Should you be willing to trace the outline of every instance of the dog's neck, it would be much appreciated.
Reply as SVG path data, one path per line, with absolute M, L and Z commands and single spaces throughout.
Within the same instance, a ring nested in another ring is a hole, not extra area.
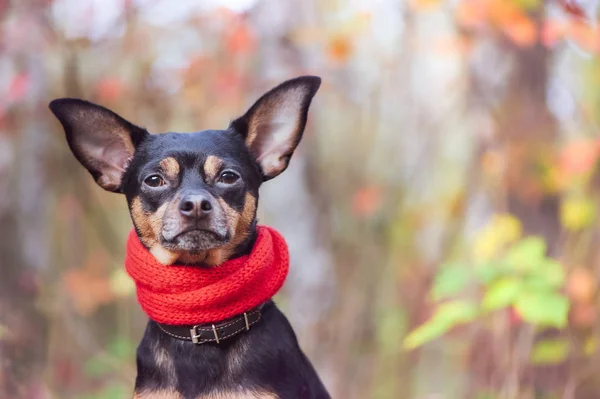
M 266 226 L 256 226 L 256 235 L 252 248 L 248 254 L 228 260 L 217 267 L 190 267 L 180 264 L 166 266 L 157 260 L 143 244 L 135 232 L 131 231 L 128 237 L 125 264 L 126 270 L 135 283 L 138 300 L 144 310 L 150 318 L 162 324 L 177 325 L 197 324 L 218 322 L 246 312 L 263 303 L 278 292 L 286 278 L 289 268 L 289 251 L 284 238 L 273 228 Z

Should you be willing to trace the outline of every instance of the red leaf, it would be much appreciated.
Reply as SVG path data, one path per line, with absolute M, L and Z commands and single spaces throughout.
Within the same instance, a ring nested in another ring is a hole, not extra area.
M 30 83 L 30 79 L 27 73 L 20 73 L 15 76 L 12 80 L 9 85 L 8 92 L 8 98 L 10 101 L 17 102 L 23 99 L 27 93 Z
M 117 99 L 123 95 L 125 85 L 120 79 L 116 78 L 105 78 L 98 83 L 96 88 L 97 94 L 100 99 L 104 101 L 113 101 Z
M 246 54 L 250 53 L 254 50 L 255 46 L 255 39 L 254 35 L 249 27 L 244 22 L 240 22 L 232 29 L 226 38 L 226 47 L 228 51 L 233 54 Z
M 566 24 L 557 20 L 549 19 L 544 22 L 541 30 L 540 37 L 542 44 L 547 47 L 552 47 L 564 38 L 567 32 L 567 28 Z
M 585 11 L 577 4 L 575 0 L 558 0 L 558 3 L 561 7 L 566 13 L 579 18 L 585 18 Z
M 382 192 L 381 188 L 374 186 L 368 186 L 360 189 L 354 194 L 352 206 L 354 213 L 359 216 L 370 216 L 376 212 L 381 205 L 382 199 Z

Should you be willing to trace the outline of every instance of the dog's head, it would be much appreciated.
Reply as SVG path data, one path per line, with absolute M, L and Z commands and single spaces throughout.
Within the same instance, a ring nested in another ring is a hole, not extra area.
M 74 155 L 104 189 L 125 194 L 135 228 L 142 242 L 162 264 L 178 263 L 216 265 L 243 251 L 252 238 L 254 230 L 259 187 L 261 183 L 278 175 L 286 169 L 292 154 L 299 142 L 306 124 L 309 105 L 320 85 L 320 78 L 308 76 L 287 81 L 263 95 L 244 115 L 233 121 L 226 130 L 209 130 L 193 133 L 175 133 L 149 134 L 146 130 L 131 123 L 106 108 L 78 99 L 58 99 L 50 102 L 50 108 L 63 125 L 68 143 Z

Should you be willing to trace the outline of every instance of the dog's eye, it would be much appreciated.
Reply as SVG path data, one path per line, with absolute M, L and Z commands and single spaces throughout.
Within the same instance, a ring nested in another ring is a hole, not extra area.
M 224 171 L 220 176 L 218 181 L 221 183 L 228 184 L 233 184 L 238 181 L 239 177 L 236 173 L 229 171 Z
M 157 187 L 162 186 L 166 183 L 165 182 L 161 176 L 157 175 L 152 175 L 148 177 L 144 180 L 145 184 L 151 187 Z

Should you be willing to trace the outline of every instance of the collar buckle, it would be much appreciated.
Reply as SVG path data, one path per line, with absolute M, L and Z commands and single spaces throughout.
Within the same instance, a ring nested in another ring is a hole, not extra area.
M 194 325 L 190 330 L 190 335 L 193 343 L 198 344 L 200 343 L 199 338 L 201 338 L 201 335 L 198 333 L 197 328 L 200 326 L 198 325 Z

